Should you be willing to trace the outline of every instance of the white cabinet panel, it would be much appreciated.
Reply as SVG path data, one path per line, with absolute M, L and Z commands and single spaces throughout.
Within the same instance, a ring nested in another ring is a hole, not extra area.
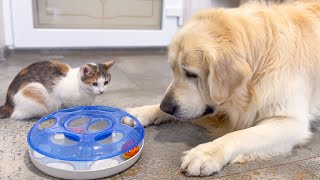
M 160 0 L 33 0 L 33 10 L 35 25 L 36 28 L 74 28 L 115 29 L 161 29 L 162 1 Z

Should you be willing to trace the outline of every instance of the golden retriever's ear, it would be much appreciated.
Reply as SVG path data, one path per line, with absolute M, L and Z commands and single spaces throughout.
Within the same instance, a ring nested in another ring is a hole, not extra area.
M 252 73 L 251 69 L 248 63 L 244 61 L 236 59 L 222 58 L 218 60 L 209 60 L 209 72 L 208 83 L 210 90 L 210 95 L 213 100 L 218 104 L 222 103 L 230 97 L 235 90 L 245 84 L 251 79 Z

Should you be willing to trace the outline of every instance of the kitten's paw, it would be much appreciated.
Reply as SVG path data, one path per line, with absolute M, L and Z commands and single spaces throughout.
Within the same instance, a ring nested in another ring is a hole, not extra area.
M 227 163 L 224 152 L 221 149 L 221 147 L 216 147 L 211 145 L 203 144 L 194 148 L 189 151 L 185 152 L 185 156 L 183 157 L 182 158 L 181 170 L 186 173 L 187 176 L 208 176 L 220 171 L 224 165 L 228 164 Z
M 11 116 L 10 118 L 17 120 L 24 120 L 38 117 L 42 117 L 42 113 L 41 115 L 37 114 L 30 114 L 20 111 L 14 111 Z
M 154 124 L 158 125 L 159 124 L 170 120 L 173 119 L 173 118 L 161 111 L 158 105 L 154 105 L 150 106 L 146 106 L 135 108 L 133 108 L 127 109 L 127 112 L 132 115 L 136 117 L 143 126 L 148 126 Z M 126 118 L 125 117 L 124 122 L 125 123 L 129 121 L 128 118 Z M 129 123 L 130 125 L 130 122 Z
M 14 111 L 11 116 L 10 118 L 17 120 L 22 120 L 27 119 L 27 117 L 25 113 L 18 111 Z

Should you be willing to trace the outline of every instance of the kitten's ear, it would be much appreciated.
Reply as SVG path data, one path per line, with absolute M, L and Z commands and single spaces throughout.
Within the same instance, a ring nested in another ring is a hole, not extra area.
M 84 76 L 92 76 L 93 75 L 93 71 L 89 66 L 85 65 L 82 67 L 81 66 L 80 73 L 81 73 L 81 77 Z
M 115 62 L 113 59 L 112 61 L 106 62 L 104 65 L 105 69 L 107 70 L 111 68 L 115 63 Z

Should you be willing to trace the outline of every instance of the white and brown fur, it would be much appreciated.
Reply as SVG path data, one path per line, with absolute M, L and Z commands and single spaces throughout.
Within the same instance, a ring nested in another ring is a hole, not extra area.
M 304 0 L 293 4 L 271 5 L 260 3 L 251 3 L 240 8 L 228 9 L 216 9 L 204 10 L 197 13 L 192 18 L 173 39 L 169 49 L 169 62 L 174 73 L 174 77 L 161 104 L 131 109 L 129 111 L 139 119 L 143 125 L 159 124 L 174 117 L 181 120 L 201 119 L 201 124 L 207 127 L 218 125 L 218 131 L 224 130 L 225 134 L 213 141 L 202 144 L 186 152 L 182 159 L 181 170 L 192 176 L 207 176 L 219 171 L 228 163 L 241 162 L 255 158 L 265 158 L 270 156 L 288 153 L 297 145 L 306 143 L 312 135 L 310 124 L 318 112 L 317 107 L 320 103 L 320 0 Z
M 106 90 L 106 85 L 110 82 L 111 76 L 108 70 L 114 64 L 114 60 L 103 64 L 87 64 L 80 68 L 71 69 L 67 64 L 54 61 L 42 61 L 30 65 L 19 72 L 10 85 L 7 92 L 6 101 L 4 105 L 0 107 L 0 118 L 29 119 L 27 118 L 39 117 L 64 107 L 83 105 L 92 105 L 96 95 L 102 94 Z

